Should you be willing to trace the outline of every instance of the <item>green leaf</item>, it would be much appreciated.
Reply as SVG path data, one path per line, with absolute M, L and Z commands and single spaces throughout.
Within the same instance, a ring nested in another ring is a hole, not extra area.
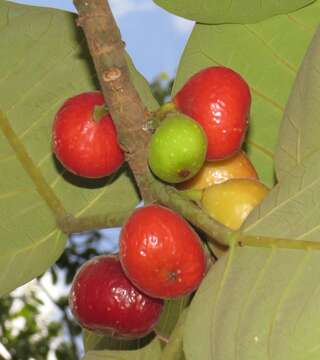
M 258 235 L 272 237 L 291 239 L 297 239 L 311 241 L 320 241 L 320 212 L 319 208 L 320 196 L 320 153 L 316 152 L 302 163 L 292 170 L 292 172 L 282 179 L 280 183 L 275 186 L 260 205 L 251 212 L 243 225 L 242 230 L 248 235 Z
M 279 249 L 273 248 L 240 248 L 236 247 L 225 256 L 221 258 L 211 270 L 201 285 L 192 302 L 188 312 L 184 336 L 184 348 L 187 360 L 233 360 L 237 359 L 274 360 L 319 360 L 320 352 L 319 342 L 320 330 L 319 324 L 320 318 L 319 304 L 320 298 L 319 286 L 320 266 L 320 251 Z
M 230 67 L 239 72 L 249 83 L 252 95 L 252 103 L 249 133 L 247 137 L 246 148 L 251 159 L 256 167 L 261 178 L 267 185 L 272 186 L 274 181 L 273 157 L 278 131 L 286 103 L 298 69 L 315 30 L 318 25 L 320 13 L 320 2 L 318 1 L 313 4 L 290 15 L 274 17 L 256 24 L 248 25 L 207 25 L 197 24 L 192 33 L 181 60 L 173 90 L 173 95 L 178 91 L 191 75 L 208 66 L 222 65 Z
M 180 315 L 179 319 L 172 333 L 168 342 L 164 348 L 163 351 L 162 355 L 161 360 L 185 360 L 184 352 L 183 351 L 183 335 L 185 322 L 187 314 L 187 309 L 184 309 L 184 310 Z
M 275 155 L 275 165 L 278 179 L 280 180 L 312 154 L 319 151 L 320 121 L 319 122 L 320 104 L 319 100 L 320 94 L 320 68 L 319 64 L 320 52 L 320 31 L 318 30 L 315 35 L 302 64 L 299 71 L 285 111 L 283 120 L 280 127 L 278 143 Z
M 139 94 L 143 102 L 147 107 L 149 111 L 155 111 L 159 106 L 159 104 L 153 95 L 150 87 L 148 83 L 144 77 L 138 72 L 133 63 L 132 60 L 128 54 L 127 55 L 127 60 L 130 72 L 132 82 L 134 83 L 135 87 Z
M 112 340 L 113 339 L 102 335 L 99 335 L 91 331 L 84 329 L 82 334 L 83 344 L 85 352 L 87 352 L 90 350 L 95 350 L 108 349 L 108 347 Z
M 123 218 L 137 203 L 139 199 L 132 180 L 125 167 L 109 178 L 94 180 L 81 179 L 65 171 L 53 157 L 51 147 L 51 129 L 55 113 L 67 98 L 82 92 L 97 89 L 97 82 L 94 70 L 86 48 L 86 43 L 83 35 L 75 24 L 75 17 L 70 14 L 51 9 L 18 5 L 0 0 L 0 46 L 2 53 L 0 61 L 0 166 L 2 175 L 0 181 L 0 225 L 2 232 L 0 244 L 0 294 L 4 294 L 44 272 L 62 253 L 67 237 L 57 228 L 57 222 L 67 221 L 72 214 L 76 219 L 119 217 Z M 151 110 L 157 106 L 143 78 L 136 71 L 130 63 L 133 78 L 142 99 Z
M 89 350 L 86 354 L 81 360 L 148 360 L 150 359 L 155 360 L 159 360 L 162 352 L 160 340 L 157 338 L 155 338 L 147 344 L 143 343 L 143 340 L 127 341 L 118 341 L 118 345 L 112 350 Z M 113 345 L 117 344 L 117 341 L 113 340 Z M 136 344 L 136 347 L 132 346 L 132 344 Z
M 96 351 L 107 350 L 119 351 L 122 350 L 137 350 L 149 344 L 154 338 L 154 333 L 151 333 L 145 337 L 131 340 L 121 339 L 116 339 L 109 336 L 101 335 L 88 330 L 83 330 L 83 340 L 84 348 L 86 352 L 94 350 Z
M 175 299 L 170 300 L 166 300 L 164 309 L 159 321 L 156 326 L 155 330 L 157 334 L 164 338 L 169 338 L 177 323 L 179 319 L 181 314 L 188 305 L 190 301 L 190 296 L 189 295 Z
M 204 0 L 199 3 L 193 0 L 154 0 L 154 2 L 168 11 L 179 16 L 201 23 L 213 24 L 232 23 L 254 23 L 273 16 L 282 14 L 286 14 L 306 6 L 316 0 L 259 0 L 244 0 L 240 1 L 220 0 Z
M 318 207 L 320 184 L 320 163 L 319 140 L 320 130 L 318 117 L 319 109 L 318 101 L 320 80 L 318 62 L 320 51 L 320 34 L 319 29 L 313 39 L 297 76 L 284 116 L 280 132 L 276 154 L 276 166 L 278 177 L 280 181 L 263 202 L 247 218 L 242 228 L 246 234 L 266 236 L 298 240 L 314 241 L 319 242 L 320 236 L 320 212 Z

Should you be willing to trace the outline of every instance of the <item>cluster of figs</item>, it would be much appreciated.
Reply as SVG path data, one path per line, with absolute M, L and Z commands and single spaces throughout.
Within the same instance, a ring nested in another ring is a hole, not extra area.
M 148 160 L 150 169 L 158 179 L 175 187 L 217 221 L 234 230 L 238 229 L 251 211 L 266 196 L 268 189 L 258 178 L 257 172 L 242 148 L 249 122 L 251 99 L 249 86 L 240 74 L 227 67 L 217 66 L 203 69 L 192 76 L 169 102 L 153 114 L 159 125 L 153 133 L 148 147 Z M 118 254 L 97 256 L 83 264 L 75 275 L 70 293 L 70 304 L 73 314 L 82 327 L 96 332 L 121 338 L 136 338 L 144 336 L 154 329 L 163 311 L 165 300 L 190 294 L 198 288 L 207 271 L 207 256 L 198 233 L 184 218 L 170 209 L 156 204 L 150 204 L 135 210 L 124 224 L 120 234 Z M 116 129 L 105 105 L 105 101 L 101 92 L 94 91 L 79 94 L 66 100 L 57 112 L 53 124 L 52 145 L 55 156 L 67 170 L 79 176 L 93 179 L 107 176 L 118 170 L 126 159 L 118 142 Z

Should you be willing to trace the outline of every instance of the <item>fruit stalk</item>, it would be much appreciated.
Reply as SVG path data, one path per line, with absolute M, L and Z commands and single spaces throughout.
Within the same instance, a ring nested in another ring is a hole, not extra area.
M 253 247 L 273 248 L 282 249 L 310 250 L 320 250 L 320 243 L 315 241 L 300 240 L 296 239 L 295 240 L 289 239 L 272 238 L 263 236 L 253 236 L 242 234 L 240 234 L 236 241 L 237 245 L 244 247 L 246 246 Z
M 62 220 L 58 224 L 61 230 L 67 234 L 74 233 L 89 231 L 93 229 L 107 228 L 116 227 L 121 227 L 130 215 L 132 213 L 127 211 L 123 211 L 121 212 L 113 212 L 112 214 L 100 215 L 85 216 L 76 218 L 70 215 L 68 216 L 64 216 Z
M 194 225 L 199 228 L 210 237 L 210 241 L 229 246 L 232 242 L 237 233 L 214 220 L 208 215 L 197 205 L 180 195 L 178 191 L 173 187 L 164 185 L 154 178 L 150 178 L 150 188 L 157 196 L 160 203 L 179 213 Z
M 147 161 L 147 154 L 145 150 L 150 138 L 150 132 L 143 130 L 144 126 L 150 115 L 139 96 L 131 81 L 124 49 L 125 45 L 121 38 L 120 32 L 107 0 L 73 0 L 79 14 L 77 25 L 82 27 L 86 37 L 90 53 L 93 60 L 104 97 L 108 100 L 107 104 L 113 120 L 116 126 L 120 145 L 125 152 L 127 160 L 133 173 L 142 196 L 145 201 L 152 201 L 153 197 L 148 187 L 148 180 L 145 174 L 149 171 Z

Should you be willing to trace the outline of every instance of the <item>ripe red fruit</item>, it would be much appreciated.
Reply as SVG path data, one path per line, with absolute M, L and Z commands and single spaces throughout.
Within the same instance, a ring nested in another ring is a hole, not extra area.
M 72 312 L 79 323 L 83 327 L 101 334 L 110 335 L 117 337 L 125 337 L 132 338 L 144 336 L 150 332 L 159 318 L 164 304 L 163 300 L 152 298 L 140 292 L 127 278 L 122 269 L 118 258 L 114 256 L 102 255 L 94 258 L 86 262 L 79 270 L 75 276 L 72 285 L 69 301 Z
M 62 106 L 56 114 L 53 126 L 53 151 L 61 163 L 70 171 L 76 174 L 84 177 L 95 178 L 103 177 L 109 175 L 118 169 L 124 161 L 124 155 L 117 141 L 117 137 L 116 130 L 110 115 L 103 110 L 103 106 L 105 102 L 101 92 L 86 92 L 68 99 Z
M 162 298 L 170 298 L 184 295 L 196 289 L 205 275 L 206 265 L 206 260 L 200 239 L 197 234 L 187 222 L 179 215 L 169 209 L 156 205 L 151 205 L 135 210 L 122 229 L 120 237 L 120 260 L 124 270 L 133 283 L 144 292 L 152 296 Z
M 198 121 L 205 131 L 208 138 L 207 160 L 211 161 L 215 160 L 219 160 L 230 157 L 239 151 L 243 142 L 246 130 L 248 126 L 248 119 L 251 101 L 250 89 L 245 80 L 237 72 L 225 67 L 218 66 L 204 69 L 192 76 L 175 96 L 173 102 L 178 110 Z

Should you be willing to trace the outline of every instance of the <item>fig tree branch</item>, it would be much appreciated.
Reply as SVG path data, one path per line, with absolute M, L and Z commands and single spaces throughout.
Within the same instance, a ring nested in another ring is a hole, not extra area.
M 78 233 L 95 229 L 109 228 L 114 227 L 121 227 L 133 211 L 116 211 L 111 214 L 103 215 L 98 215 L 76 217 L 70 216 L 66 216 L 58 223 L 59 227 L 63 232 L 68 234 L 73 233 Z
M 157 200 L 164 205 L 171 207 L 218 242 L 224 244 L 229 244 L 233 235 L 232 231 L 216 222 L 207 215 L 196 205 L 180 196 L 178 192 L 153 178 L 148 167 L 147 154 L 147 147 L 151 134 L 145 130 L 150 115 L 138 94 L 130 78 L 129 70 L 125 55 L 124 44 L 121 39 L 121 35 L 107 0 L 73 0 L 79 14 L 78 23 L 83 29 L 96 70 L 102 91 L 117 129 L 120 144 L 126 152 L 126 158 L 134 175 L 143 198 L 147 202 Z
M 121 35 L 107 0 L 73 0 L 79 14 L 77 24 L 82 27 L 87 40 L 88 45 L 96 70 L 102 91 L 111 114 L 116 126 L 120 145 L 126 153 L 126 158 L 133 173 L 142 196 L 145 201 L 153 201 L 147 182 L 148 180 L 145 175 L 148 171 L 147 154 L 146 149 L 150 137 L 150 133 L 143 130 L 145 124 L 149 116 L 148 110 L 141 100 L 138 93 L 130 80 L 130 74 L 125 56 L 124 43 L 121 38 Z

